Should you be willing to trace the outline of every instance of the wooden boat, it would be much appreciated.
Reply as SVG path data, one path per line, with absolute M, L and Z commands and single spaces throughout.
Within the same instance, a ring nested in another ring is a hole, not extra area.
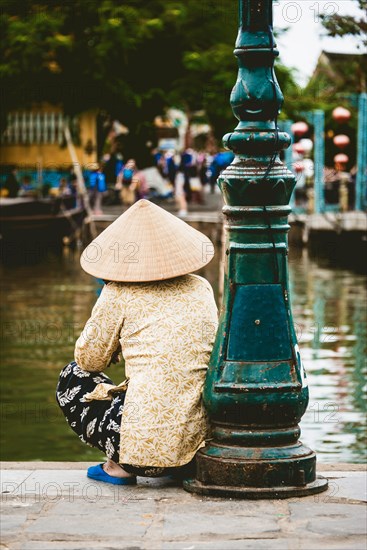
M 45 244 L 56 245 L 62 243 L 64 237 L 72 237 L 81 226 L 86 213 L 84 207 L 75 205 L 75 197 L 66 197 L 64 198 L 47 198 L 43 199 L 23 198 L 0 198 L 0 242 L 2 246 L 10 246 L 14 244 L 22 246 L 29 244 Z

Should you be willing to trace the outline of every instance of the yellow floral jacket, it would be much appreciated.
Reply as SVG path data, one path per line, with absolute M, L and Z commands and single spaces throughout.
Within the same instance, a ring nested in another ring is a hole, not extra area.
M 103 290 L 82 333 L 76 343 L 75 360 L 81 368 L 87 371 L 102 371 L 109 365 L 112 355 L 120 344 L 125 361 L 126 375 L 129 381 L 121 422 L 120 463 L 142 466 L 170 467 L 183 465 L 189 462 L 204 443 L 207 432 L 207 420 L 202 402 L 202 389 L 217 327 L 217 310 L 211 286 L 204 278 L 191 274 L 165 281 L 146 283 L 108 283 Z

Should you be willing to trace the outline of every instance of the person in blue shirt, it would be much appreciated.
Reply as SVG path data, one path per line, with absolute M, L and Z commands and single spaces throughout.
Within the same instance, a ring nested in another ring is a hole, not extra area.
M 19 191 L 18 194 L 19 197 L 29 197 L 33 198 L 37 196 L 37 191 L 32 183 L 31 178 L 30 176 L 26 175 L 23 177 L 23 181 Z
M 102 198 L 107 189 L 106 180 L 105 176 L 100 165 L 98 168 L 90 174 L 89 180 L 91 195 L 91 199 L 93 210 L 95 214 L 102 214 Z
M 231 163 L 234 158 L 234 154 L 230 151 L 222 151 L 215 155 L 210 167 L 210 180 L 211 192 L 214 193 L 214 189 L 216 184 L 217 179 L 222 171 Z

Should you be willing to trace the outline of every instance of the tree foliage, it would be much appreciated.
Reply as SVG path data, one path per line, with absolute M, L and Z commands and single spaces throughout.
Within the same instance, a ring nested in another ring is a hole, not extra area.
M 201 108 L 203 93 L 203 80 L 199 81 L 196 72 L 190 87 L 188 69 L 190 56 L 201 55 L 213 48 L 213 55 L 223 47 L 221 41 L 232 42 L 235 32 L 236 22 L 222 29 L 221 21 L 229 1 L 202 5 L 195 1 L 154 0 L 147 2 L 132 0 L 103 0 L 99 2 L 84 0 L 63 1 L 59 0 L 22 0 L 0 0 L 1 16 L 0 29 L 2 36 L 0 73 L 3 83 L 3 112 L 44 101 L 62 104 L 65 111 L 71 114 L 93 107 L 106 110 L 112 117 L 118 117 L 138 132 L 172 101 L 189 104 L 192 109 Z
M 234 128 L 235 122 L 229 103 L 229 95 L 236 78 L 237 66 L 233 51 L 237 27 L 237 3 L 233 0 L 208 0 L 201 2 L 194 0 L 98 0 L 0 0 L 0 31 L 2 36 L 0 70 L 2 81 L 2 123 L 7 112 L 44 102 L 61 105 L 66 113 L 73 115 L 92 107 L 120 120 L 131 130 L 128 139 L 129 154 L 138 155 L 138 151 L 145 149 L 145 142 L 153 137 L 153 119 L 171 105 L 190 113 L 202 111 L 214 128 L 217 138 Z M 297 112 L 315 107 L 315 98 L 310 94 L 306 94 L 297 86 L 292 72 L 277 61 L 277 76 L 286 99 L 282 115 L 297 118 Z
M 11 109 L 22 108 L 45 101 L 55 104 L 61 104 L 67 113 L 74 114 L 89 108 L 97 108 L 122 121 L 131 129 L 130 139 L 141 141 L 149 136 L 152 119 L 173 104 L 190 112 L 204 109 L 219 136 L 233 126 L 234 121 L 229 104 L 229 95 L 236 78 L 236 61 L 232 53 L 237 29 L 237 5 L 231 0 L 198 2 L 194 0 L 151 0 L 147 2 L 136 0 L 66 0 L 0 0 L 1 15 L 0 30 L 2 35 L 0 73 L 3 83 L 3 115 Z M 290 73 L 283 68 L 282 73 L 292 85 Z
M 322 15 L 321 17 L 323 26 L 327 31 L 328 35 L 332 37 L 349 36 L 353 36 L 359 39 L 361 45 L 367 46 L 367 20 L 366 16 L 367 4 L 367 0 L 354 0 L 355 3 L 358 3 L 358 6 L 361 11 L 361 15 L 357 17 L 349 15 L 341 15 L 337 13 L 330 15 Z

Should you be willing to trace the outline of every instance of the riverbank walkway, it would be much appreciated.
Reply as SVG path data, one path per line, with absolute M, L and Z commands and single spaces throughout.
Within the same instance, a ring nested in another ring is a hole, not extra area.
M 364 465 L 342 464 L 319 464 L 318 472 L 329 479 L 329 490 L 319 495 L 283 500 L 238 500 L 201 497 L 186 492 L 169 478 L 139 478 L 136 487 L 119 487 L 90 480 L 85 476 L 89 463 L 44 462 L 4 462 L 0 464 L 2 501 L 0 550 L 231 550 L 366 550 L 366 471 Z
M 333 246 L 337 248 L 341 247 L 347 251 L 350 250 L 354 253 L 361 254 L 365 253 L 367 238 L 367 212 L 353 211 L 348 212 L 328 212 L 320 214 L 291 213 L 289 217 L 291 228 L 289 239 L 291 245 L 301 246 L 325 244 L 327 249 Z M 196 202 L 190 203 L 187 215 L 182 218 L 190 224 L 215 224 L 220 234 L 224 217 L 222 213 L 223 201 L 222 195 L 217 191 L 213 193 L 204 193 L 203 198 L 203 204 Z M 89 225 L 90 221 L 94 223 L 97 235 L 119 216 L 127 208 L 120 205 L 108 206 L 103 205 L 103 214 L 97 214 L 85 219 L 82 241 L 88 243 L 92 238 Z M 173 214 L 177 214 L 177 206 L 174 198 L 153 200 L 157 204 Z M 196 228 L 204 232 L 203 227 L 197 226 Z

